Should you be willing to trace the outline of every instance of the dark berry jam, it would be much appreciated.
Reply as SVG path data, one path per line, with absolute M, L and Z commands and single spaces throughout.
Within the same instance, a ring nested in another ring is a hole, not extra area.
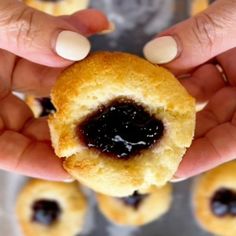
M 47 115 L 53 114 L 56 110 L 52 103 L 50 98 L 48 98 L 44 97 L 46 98 L 37 98 L 37 101 L 40 103 L 42 110 L 40 114 L 40 117 L 49 116 Z
M 134 209 L 138 209 L 138 208 L 143 200 L 149 195 L 145 194 L 139 194 L 136 190 L 133 195 L 127 197 L 119 198 L 125 205 L 133 207 Z
M 79 135 L 87 146 L 90 148 L 95 148 L 104 153 L 106 153 L 119 158 L 127 158 L 138 153 L 142 150 L 150 147 L 158 141 L 163 136 L 164 130 L 163 122 L 159 120 L 145 110 L 143 106 L 136 104 L 134 101 L 120 98 L 113 101 L 106 106 L 101 107 L 94 113 L 87 118 L 78 128 Z
M 32 219 L 33 221 L 47 226 L 52 224 L 56 222 L 58 219 L 61 213 L 61 210 L 59 205 L 56 201 L 46 200 L 41 200 L 34 202 L 34 203 L 32 207 L 33 213 Z
M 225 188 L 221 188 L 215 193 L 211 200 L 211 209 L 214 214 L 215 215 L 219 217 L 223 217 L 227 215 L 234 216 L 236 216 L 236 193 L 229 189 Z

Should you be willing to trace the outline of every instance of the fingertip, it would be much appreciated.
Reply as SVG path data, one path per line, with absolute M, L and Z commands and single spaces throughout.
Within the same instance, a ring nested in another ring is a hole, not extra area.
M 150 48 L 151 61 L 156 64 L 164 64 L 164 66 L 176 74 L 188 72 L 208 61 L 221 53 L 226 51 L 235 47 L 235 43 L 234 36 L 236 27 L 232 28 L 235 16 L 235 11 L 229 11 L 227 10 L 232 9 L 233 5 L 230 1 L 215 1 L 215 4 L 212 5 L 204 11 L 196 16 L 179 23 L 159 34 L 156 42 L 148 43 Z M 162 45 L 161 39 L 167 36 L 174 36 L 182 48 L 181 52 L 176 58 L 169 57 L 169 53 L 168 51 L 170 46 L 166 43 Z M 217 22 L 221 22 L 220 26 Z M 159 46 L 157 43 L 159 39 Z M 168 52 L 166 55 L 165 51 Z
M 90 51 L 91 47 L 91 45 L 88 39 L 82 35 L 72 31 L 63 31 L 59 33 L 59 34 L 56 41 L 55 50 L 57 54 L 58 55 L 63 58 L 68 60 L 75 61 L 79 61 L 83 59 L 87 56 Z
M 108 26 L 109 22 L 109 21 L 106 15 L 103 11 L 97 9 L 91 8 L 83 11 L 87 13 L 85 14 L 88 14 L 94 17 L 95 18 L 97 18 L 95 19 L 100 21 L 98 22 L 104 25 Z
M 51 168 L 47 167 L 43 168 L 43 165 L 40 163 L 36 169 L 35 173 L 29 172 L 29 176 L 33 176 L 33 177 L 47 180 L 52 181 L 69 182 L 73 182 L 74 180 L 71 176 L 63 167 L 63 161 L 58 158 L 59 157 L 54 156 L 53 159 L 49 160 L 48 158 L 48 166 L 51 166 Z
M 187 177 L 181 177 L 175 176 L 169 181 L 172 183 L 177 183 L 182 182 L 188 179 Z
M 69 178 L 63 180 L 63 182 L 67 183 L 71 183 L 75 181 L 75 179 L 74 178 L 70 176 Z
M 143 49 L 143 53 L 146 59 L 155 64 L 164 64 L 169 63 L 175 59 L 178 56 L 179 52 L 179 47 L 177 41 L 174 37 L 170 36 L 161 36 L 163 37 L 158 37 L 150 41 L 145 45 Z
M 75 28 L 80 29 L 81 33 L 82 33 L 85 35 L 89 35 L 93 34 L 109 29 L 110 25 L 110 23 L 108 19 L 104 13 L 102 11 L 94 9 L 89 9 L 81 11 L 75 13 L 67 19 L 69 20 L 69 21 Z

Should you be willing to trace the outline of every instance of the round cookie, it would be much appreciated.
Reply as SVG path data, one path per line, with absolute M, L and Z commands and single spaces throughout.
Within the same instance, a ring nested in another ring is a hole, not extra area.
M 115 223 L 121 225 L 137 226 L 146 224 L 154 220 L 159 218 L 169 210 L 171 204 L 172 198 L 172 185 L 168 184 L 160 188 L 154 188 L 150 191 L 141 193 L 137 191 L 131 196 L 128 197 L 118 198 L 107 196 L 108 195 L 97 194 L 98 205 L 101 211 L 106 217 L 106 218 Z
M 18 219 L 25 236 L 74 236 L 82 230 L 85 215 L 87 208 L 87 201 L 76 183 L 66 183 L 52 182 L 40 180 L 30 180 L 23 188 L 17 199 L 16 210 Z
M 35 117 L 42 117 L 47 116 L 54 113 L 56 111 L 55 108 L 51 102 L 51 99 L 47 97 L 39 98 L 37 98 L 33 96 L 27 96 L 25 99 L 25 101 L 31 109 Z
M 49 14 L 57 16 L 64 15 L 69 15 L 74 13 L 77 11 L 87 8 L 88 4 L 89 4 L 89 0 L 23 0 L 26 4 L 32 7 L 42 11 Z
M 48 118 L 52 142 L 56 154 L 60 157 L 66 157 L 64 164 L 65 169 L 75 178 L 96 191 L 107 195 L 118 196 L 127 196 L 138 190 L 147 189 L 151 186 L 163 186 L 174 174 L 187 148 L 191 144 L 194 132 L 195 122 L 195 102 L 174 76 L 164 68 L 156 66 L 141 58 L 130 54 L 118 52 L 95 52 L 82 61 L 75 64 L 63 72 L 57 81 L 51 93 L 52 102 L 58 111 Z
M 191 3 L 191 15 L 193 16 L 203 11 L 207 8 L 209 4 L 209 0 L 192 0 Z
M 193 199 L 195 216 L 202 227 L 206 230 L 212 233 L 217 235 L 232 236 L 236 235 L 236 180 L 235 176 L 236 168 L 236 161 L 222 165 L 204 174 L 197 180 L 193 194 Z

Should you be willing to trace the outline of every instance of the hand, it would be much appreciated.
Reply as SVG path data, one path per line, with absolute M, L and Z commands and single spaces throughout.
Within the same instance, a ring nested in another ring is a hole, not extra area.
M 107 19 L 103 14 L 95 10 L 86 10 L 78 12 L 71 16 L 56 17 L 50 16 L 38 11 L 34 10 L 15 0 L 5 0 L 0 2 L 0 63 L 1 61 L 0 71 L 0 168 L 30 176 L 54 180 L 66 180 L 70 177 L 64 170 L 60 159 L 56 157 L 51 145 L 47 122 L 45 118 L 35 119 L 31 111 L 24 102 L 13 95 L 11 90 L 43 96 L 48 96 L 51 88 L 60 72 L 67 66 L 76 60 L 83 59 L 88 53 L 90 49 L 89 43 L 85 37 L 107 29 L 109 26 Z M 65 34 L 60 33 L 65 31 L 70 33 L 70 37 L 66 38 Z
M 187 178 L 200 173 L 228 161 L 236 158 L 236 67 L 235 63 L 236 59 L 236 0 L 218 0 L 203 12 L 192 18 L 182 22 L 162 33 L 158 37 L 147 44 L 144 48 L 144 53 L 147 59 L 157 64 L 165 63 L 164 66 L 168 68 L 177 75 L 189 74 L 188 78 L 181 78 L 180 81 L 192 95 L 196 98 L 197 102 L 208 102 L 207 106 L 201 111 L 197 113 L 195 137 L 191 146 L 184 157 L 175 176 L 175 179 Z M 224 72 L 224 75 L 218 70 L 216 64 L 220 65 Z M 223 80 L 226 75 L 227 81 Z

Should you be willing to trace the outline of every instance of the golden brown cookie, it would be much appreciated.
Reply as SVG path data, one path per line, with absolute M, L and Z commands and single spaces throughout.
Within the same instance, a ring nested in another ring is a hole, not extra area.
M 42 11 L 49 14 L 57 16 L 64 15 L 69 15 L 74 13 L 77 11 L 87 8 L 88 4 L 89 4 L 89 0 L 23 0 L 26 4 L 34 8 Z
M 174 174 L 187 148 L 192 142 L 195 124 L 195 102 L 174 76 L 164 68 L 153 65 L 140 57 L 125 53 L 117 52 L 98 52 L 90 55 L 84 60 L 73 65 L 62 73 L 51 93 L 52 102 L 56 108 L 57 112 L 49 118 L 49 124 L 52 142 L 56 153 L 59 157 L 66 157 L 64 164 L 65 169 L 75 178 L 96 191 L 104 194 L 121 197 L 130 195 L 136 190 L 146 189 L 152 186 L 163 186 Z
M 207 8 L 209 4 L 209 0 L 192 0 L 191 3 L 191 14 L 192 16 L 197 14 L 201 12 Z
M 132 196 L 120 198 L 111 197 L 106 195 L 97 194 L 98 205 L 101 211 L 108 219 L 117 224 L 134 226 L 146 224 L 154 220 L 159 218 L 169 210 L 171 204 L 172 198 L 172 187 L 169 183 L 163 187 L 159 188 L 154 188 L 150 191 L 146 192 L 147 191 L 141 192 L 136 191 Z
M 37 98 L 33 96 L 26 96 L 25 101 L 27 104 L 31 109 L 35 117 L 42 117 L 47 116 L 54 113 L 55 112 L 55 108 L 51 102 L 51 99 L 48 97 Z
M 214 234 L 224 236 L 236 236 L 236 180 L 235 176 L 236 170 L 236 161 L 222 165 L 202 175 L 196 183 L 196 185 L 193 194 L 194 211 L 197 219 L 201 226 L 208 231 Z
M 82 230 L 87 204 L 86 200 L 76 183 L 66 183 L 52 182 L 40 180 L 30 180 L 23 188 L 17 199 L 16 210 L 18 219 L 25 236 L 74 236 Z

